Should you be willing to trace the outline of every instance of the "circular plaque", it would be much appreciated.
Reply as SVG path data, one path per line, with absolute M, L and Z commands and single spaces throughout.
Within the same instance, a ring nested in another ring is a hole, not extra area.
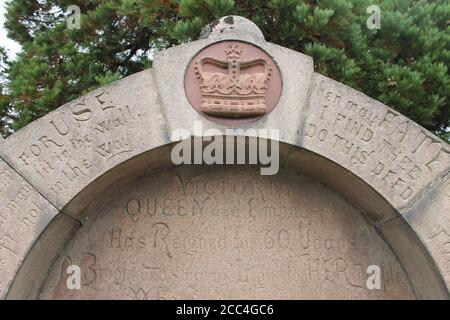
M 271 57 L 257 46 L 238 41 L 224 41 L 209 46 L 200 51 L 192 60 L 187 69 L 185 77 L 185 92 L 192 107 L 212 121 L 226 125 L 238 125 L 256 121 L 273 110 L 279 101 L 282 88 L 282 78 L 278 67 Z

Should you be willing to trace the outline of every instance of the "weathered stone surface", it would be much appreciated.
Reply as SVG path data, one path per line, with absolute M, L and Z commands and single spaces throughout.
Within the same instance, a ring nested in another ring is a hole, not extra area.
M 356 298 L 449 298 L 449 189 L 450 147 L 430 133 L 391 109 L 344 85 L 313 72 L 312 59 L 297 52 L 268 43 L 253 23 L 240 17 L 225 17 L 205 31 L 201 40 L 158 53 L 153 69 L 131 76 L 67 104 L 0 142 L 0 183 L 0 297 L 17 298 L 79 298 Z M 191 107 L 184 91 L 185 71 L 194 56 L 209 45 L 227 40 L 247 42 L 265 51 L 279 68 L 283 81 L 281 97 L 275 109 L 254 123 L 238 126 L 243 129 L 280 129 L 281 167 L 287 169 L 272 177 L 259 176 L 259 170 L 247 167 L 171 167 L 171 132 L 180 128 L 190 129 L 199 120 L 204 129 L 215 128 L 223 132 L 226 127 L 210 121 Z M 83 291 L 67 291 L 65 267 L 70 263 L 79 264 L 83 271 Z M 365 285 L 367 265 L 379 265 L 382 269 L 382 290 L 369 291 Z M 73 218 L 85 220 L 85 225 L 60 255 L 41 291 L 49 267 L 79 226 Z
M 264 36 L 261 30 L 251 21 L 245 18 L 238 16 L 227 16 L 221 18 L 217 21 L 203 28 L 200 37 L 201 39 L 206 38 L 214 38 L 221 39 L 233 37 L 240 37 L 245 39 L 250 42 L 265 41 Z
M 45 230 L 28 253 L 25 260 L 16 274 L 6 297 L 6 299 L 36 299 L 49 269 L 52 265 L 55 259 L 67 243 L 80 227 L 80 223 L 68 216 L 63 214 L 57 214 L 54 218 L 47 226 Z
M 401 213 L 408 209 L 432 184 L 446 173 L 450 167 L 450 146 L 445 143 L 432 134 L 405 117 L 382 104 L 342 84 L 321 75 L 315 74 L 308 110 L 299 139 L 299 145 L 307 149 L 318 153 L 346 168 L 357 175 L 381 194 Z
M 398 217 L 380 225 L 378 228 L 380 234 L 394 251 L 405 272 L 410 280 L 411 284 L 414 289 L 417 299 L 449 299 L 450 297 L 446 285 L 438 271 L 434 262 L 430 256 L 429 252 L 425 250 L 423 244 L 409 224 L 405 221 L 403 217 Z
M 450 289 L 450 174 L 448 174 L 439 184 L 434 187 L 409 210 L 405 213 L 405 218 L 422 242 L 433 259 L 447 285 L 447 288 Z
M 165 144 L 167 140 L 156 92 L 153 80 L 152 71 L 148 70 L 114 83 L 67 104 L 7 138 L 0 152 L 3 157 L 25 177 L 48 199 L 59 209 L 63 209 L 70 199 L 102 174 L 126 160 L 145 151 Z
M 240 128 L 272 128 L 280 130 L 280 140 L 292 144 L 296 142 L 301 115 L 306 104 L 308 91 L 313 69 L 313 62 L 311 58 L 298 52 L 266 42 L 263 37 L 255 37 L 254 27 L 246 29 L 233 28 L 223 32 L 213 32 L 210 37 L 168 49 L 157 54 L 154 63 L 155 76 L 157 83 L 164 114 L 168 124 L 169 132 L 182 128 L 191 130 L 195 121 L 201 122 L 204 129 L 215 128 L 224 131 L 225 127 L 214 123 L 208 120 L 201 114 L 192 108 L 186 96 L 184 83 L 185 79 L 185 69 L 197 53 L 204 48 L 214 43 L 225 40 L 250 41 L 269 55 L 278 66 L 282 76 L 282 92 L 278 104 L 270 114 L 251 124 L 241 124 Z
M 44 198 L 28 183 L 9 166 L 4 161 L 0 159 L 0 298 L 4 297 L 8 289 L 10 284 L 28 252 L 47 225 L 55 216 L 59 211 L 54 207 Z M 4 147 L 0 144 L 0 148 Z
M 281 172 L 277 177 L 260 176 L 258 168 L 244 167 L 187 167 L 144 177 L 109 197 L 90 215 L 91 219 L 83 226 L 58 259 L 45 284 L 41 297 L 45 299 L 125 298 L 129 299 L 254 298 L 316 298 L 371 299 L 414 298 L 409 282 L 391 251 L 357 209 L 332 191 L 312 180 L 288 171 Z M 68 291 L 65 285 L 67 277 L 64 271 L 70 263 L 80 265 L 83 274 L 81 290 Z M 380 265 L 382 273 L 382 290 L 371 290 L 366 287 L 367 267 L 374 264 Z
M 285 168 L 292 171 L 301 173 L 323 183 L 343 197 L 356 204 L 370 218 L 375 221 L 380 220 L 387 220 L 392 217 L 399 216 L 397 212 L 388 201 L 387 201 L 367 183 L 352 172 L 342 167 L 338 164 L 313 152 L 303 149 L 297 149 L 290 152 L 285 162 Z

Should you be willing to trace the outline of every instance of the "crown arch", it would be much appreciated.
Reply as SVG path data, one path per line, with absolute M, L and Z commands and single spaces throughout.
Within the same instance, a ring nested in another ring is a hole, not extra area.
M 449 193 L 450 147 L 437 137 L 388 107 L 344 85 L 314 72 L 312 59 L 297 52 L 265 42 L 258 29 L 241 17 L 232 17 L 217 24 L 207 38 L 161 52 L 155 57 L 154 68 L 131 76 L 88 94 L 63 106 L 0 142 L 0 245 L 0 297 L 5 298 L 36 298 L 50 266 L 60 251 L 81 226 L 86 214 L 108 193 L 145 174 L 172 167 L 170 155 L 174 142 L 171 133 L 180 128 L 190 129 L 195 121 L 201 122 L 205 129 L 213 128 L 224 132 L 229 125 L 211 121 L 192 108 L 185 94 L 185 76 L 179 67 L 186 68 L 198 52 L 211 44 L 224 41 L 242 41 L 251 43 L 269 54 L 280 69 L 283 85 L 277 108 L 251 124 L 239 123 L 233 125 L 242 128 L 279 129 L 281 167 L 317 179 L 353 203 L 367 214 L 371 222 L 390 246 L 405 270 L 417 298 L 448 298 L 450 281 L 448 244 L 450 240 Z

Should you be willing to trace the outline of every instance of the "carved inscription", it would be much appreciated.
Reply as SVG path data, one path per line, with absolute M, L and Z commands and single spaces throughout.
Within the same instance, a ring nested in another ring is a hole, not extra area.
M 98 90 L 64 106 L 38 121 L 33 129 L 33 133 L 27 132 L 31 128 L 26 128 L 5 141 L 4 153 L 7 158 L 12 161 L 25 176 L 32 175 L 49 199 L 54 200 L 57 205 L 62 205 L 84 186 L 106 170 L 147 148 L 158 135 L 150 137 L 151 132 L 158 128 L 151 128 L 150 119 L 146 117 L 150 111 L 148 105 L 152 106 L 153 93 L 148 93 L 148 87 L 153 84 L 142 74 L 133 76 L 128 82 L 139 82 L 133 86 L 133 90 L 141 91 L 141 85 L 147 88 L 143 94 L 131 96 L 129 90 L 120 84 Z M 24 141 L 18 149 L 14 139 L 19 139 Z M 137 77 L 144 77 L 143 81 L 136 81 Z M 142 102 L 147 100 L 148 104 Z
M 310 112 L 307 118 L 303 135 L 306 146 L 327 156 L 355 172 L 377 188 L 386 198 L 392 201 L 399 209 L 404 208 L 432 182 L 450 168 L 450 149 L 448 145 L 430 133 L 402 115 L 355 91 L 323 76 L 317 76 L 314 84 L 310 107 Z
M 428 198 L 425 198 L 428 214 L 424 220 L 421 206 L 406 217 L 418 232 L 424 238 L 424 242 L 440 270 L 445 280 L 449 283 L 450 279 L 450 199 L 450 180 L 448 177 L 432 191 Z
M 71 108 L 71 114 L 60 113 L 54 120 L 49 121 L 53 130 L 51 137 L 44 135 L 28 146 L 18 157 L 24 166 L 30 166 L 43 179 L 48 179 L 52 177 L 59 177 L 49 188 L 55 195 L 66 192 L 70 185 L 82 177 L 88 177 L 93 166 L 98 166 L 98 161 L 109 161 L 117 155 L 134 151 L 128 133 L 122 134 L 119 128 L 125 128 L 133 118 L 128 106 L 117 106 L 112 100 L 107 100 L 107 94 L 103 91 L 93 96 L 89 101 L 83 99 Z M 81 136 L 74 129 L 78 126 L 88 126 L 89 124 L 95 126 Z M 93 117 L 92 113 L 97 113 L 100 120 L 90 122 Z M 68 124 L 70 120 L 76 124 L 73 128 Z M 91 150 L 95 150 L 94 155 Z
M 385 244 L 352 206 L 327 189 L 315 182 L 289 172 L 273 177 L 260 176 L 257 169 L 210 168 L 200 170 L 188 181 L 182 172 L 175 173 L 168 171 L 144 178 L 106 200 L 68 246 L 54 266 L 41 297 L 46 298 L 114 298 L 145 299 L 210 298 L 413 298 L 408 281 L 395 258 Z M 83 289 L 71 291 L 59 289 L 64 277 L 62 273 L 67 259 L 80 266 L 83 273 Z M 366 286 L 367 267 L 373 264 L 379 265 L 382 271 L 382 290 L 369 291 Z
M 433 244 L 433 243 L 438 246 L 438 255 L 440 261 L 441 259 L 442 264 L 445 268 L 446 275 L 450 276 L 450 230 L 448 226 L 446 228 L 442 227 L 439 232 L 431 235 L 427 240 Z
M 12 280 L 22 258 L 26 252 L 43 229 L 56 213 L 56 209 L 51 206 L 45 199 L 5 163 L 0 160 L 0 299 L 6 293 L 7 283 Z

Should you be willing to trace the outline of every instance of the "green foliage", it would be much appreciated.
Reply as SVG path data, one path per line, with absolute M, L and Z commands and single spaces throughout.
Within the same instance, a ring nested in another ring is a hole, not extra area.
M 10 100 L 6 90 L 6 84 L 7 86 L 6 77 L 6 68 L 7 68 L 6 64 L 7 60 L 6 51 L 0 47 L 0 135 L 6 136 L 9 132 L 7 125 L 9 119 L 10 107 Z
M 22 44 L 24 50 L 15 61 L 6 62 L 3 55 L 0 61 L 2 82 L 0 82 L 0 131 L 5 135 L 86 92 L 151 66 L 154 52 L 181 43 L 197 39 L 202 27 L 220 17 L 229 14 L 245 16 L 256 23 L 269 41 L 313 56 L 316 70 L 332 78 L 345 83 L 394 108 L 449 141 L 450 113 L 450 80 L 448 67 L 450 59 L 450 3 L 445 0 L 283 0 L 67 0 L 10 0 L 7 6 L 8 12 L 6 25 L 10 37 Z M 69 30 L 66 25 L 66 8 L 73 4 L 78 5 L 82 13 L 80 30 Z M 376 3 L 381 9 L 381 30 L 370 30 L 365 26 L 369 15 L 365 8 Z

